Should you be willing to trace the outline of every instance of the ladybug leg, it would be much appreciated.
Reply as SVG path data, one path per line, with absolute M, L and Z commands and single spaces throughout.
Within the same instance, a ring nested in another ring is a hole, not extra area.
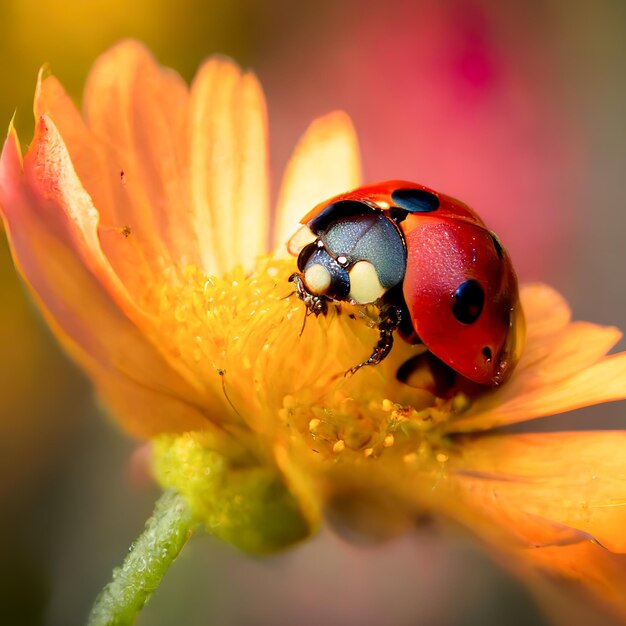
M 303 301 L 307 309 L 307 314 L 315 314 L 316 318 L 319 314 L 326 315 L 328 308 L 328 299 L 323 296 L 313 294 L 308 291 L 300 274 L 295 273 L 290 276 L 289 281 L 294 283 L 298 297 Z
M 393 346 L 394 339 L 393 335 L 400 325 L 402 318 L 402 308 L 396 305 L 391 304 L 384 306 L 381 310 L 381 318 L 378 325 L 379 335 L 379 339 L 370 357 L 366 360 L 348 370 L 345 374 L 346 376 L 355 374 L 361 367 L 372 365 L 376 365 L 383 361 L 389 354 Z

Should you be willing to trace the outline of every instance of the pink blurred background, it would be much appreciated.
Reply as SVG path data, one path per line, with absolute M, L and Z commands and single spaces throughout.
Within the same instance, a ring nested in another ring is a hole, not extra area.
M 269 105 L 275 189 L 294 142 L 313 117 L 341 107 L 353 117 L 361 139 L 366 180 L 406 177 L 459 197 L 477 209 L 510 249 L 522 280 L 546 280 L 565 293 L 577 317 L 626 328 L 625 258 L 626 81 L 622 67 L 626 52 L 626 6 L 621 0 L 590 2 L 559 0 L 500 2 L 492 0 L 355 1 L 177 1 L 13 1 L 0 7 L 0 119 L 7 123 L 17 106 L 17 123 L 25 143 L 32 130 L 30 109 L 37 68 L 46 60 L 78 101 L 89 64 L 110 44 L 127 35 L 143 39 L 159 59 L 190 79 L 201 60 L 214 52 L 226 53 L 257 72 L 266 90 Z M 80 624 L 96 594 L 150 513 L 157 492 L 132 481 L 128 462 L 134 446 L 101 415 L 85 381 L 61 353 L 25 296 L 3 244 L 0 254 L 0 456 L 1 556 L 0 604 L 8 624 Z M 269 561 L 251 560 L 209 538 L 197 537 L 178 560 L 138 623 L 143 624 L 428 624 L 541 624 L 529 593 L 493 564 L 469 538 L 423 531 L 385 546 L 367 549 L 346 546 L 326 532 L 307 546 Z M 532 427 L 626 427 L 623 403 L 548 420 Z

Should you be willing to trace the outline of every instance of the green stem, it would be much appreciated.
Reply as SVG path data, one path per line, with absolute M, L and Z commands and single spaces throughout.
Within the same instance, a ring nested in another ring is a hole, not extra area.
M 168 491 L 161 496 L 156 505 L 153 515 L 146 523 L 145 530 L 132 545 L 121 567 L 114 569 L 112 580 L 104 588 L 96 599 L 88 621 L 88 626 L 125 626 L 134 623 L 138 613 L 146 603 L 169 567 L 181 550 L 190 535 L 192 520 L 190 509 L 184 498 L 174 491 Z

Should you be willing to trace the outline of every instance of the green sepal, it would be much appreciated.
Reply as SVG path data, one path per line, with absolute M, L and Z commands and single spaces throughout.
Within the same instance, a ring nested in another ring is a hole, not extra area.
M 195 518 L 208 532 L 248 553 L 263 554 L 277 552 L 309 537 L 314 530 L 315 522 L 308 519 L 299 501 L 290 491 L 283 476 L 275 465 L 260 461 L 253 455 L 240 449 L 226 450 L 221 445 L 219 451 L 214 437 L 207 433 L 194 432 L 175 436 L 161 436 L 153 441 L 153 460 L 155 476 L 164 488 L 173 488 L 185 497 Z

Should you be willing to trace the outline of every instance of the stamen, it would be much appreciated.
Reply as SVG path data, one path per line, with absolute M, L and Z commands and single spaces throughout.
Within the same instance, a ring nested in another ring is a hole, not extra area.
M 365 458 L 383 462 L 432 463 L 445 444 L 438 426 L 458 410 L 468 407 L 469 399 L 459 396 L 445 401 L 398 382 L 395 373 L 400 364 L 409 358 L 414 348 L 399 340 L 388 358 L 378 365 L 363 369 L 359 376 L 344 379 L 343 373 L 369 351 L 377 331 L 357 309 L 344 303 L 341 314 L 332 306 L 326 316 L 313 317 L 305 327 L 300 328 L 306 307 L 292 292 L 288 278 L 293 271 L 293 262 L 259 258 L 256 273 L 247 276 L 240 268 L 223 277 L 208 276 L 193 265 L 178 273 L 184 281 L 164 284 L 147 300 L 145 308 L 155 323 L 154 336 L 161 338 L 160 348 L 180 369 L 214 405 L 222 397 L 241 421 L 255 431 L 289 433 L 295 442 L 298 438 L 319 458 Z

